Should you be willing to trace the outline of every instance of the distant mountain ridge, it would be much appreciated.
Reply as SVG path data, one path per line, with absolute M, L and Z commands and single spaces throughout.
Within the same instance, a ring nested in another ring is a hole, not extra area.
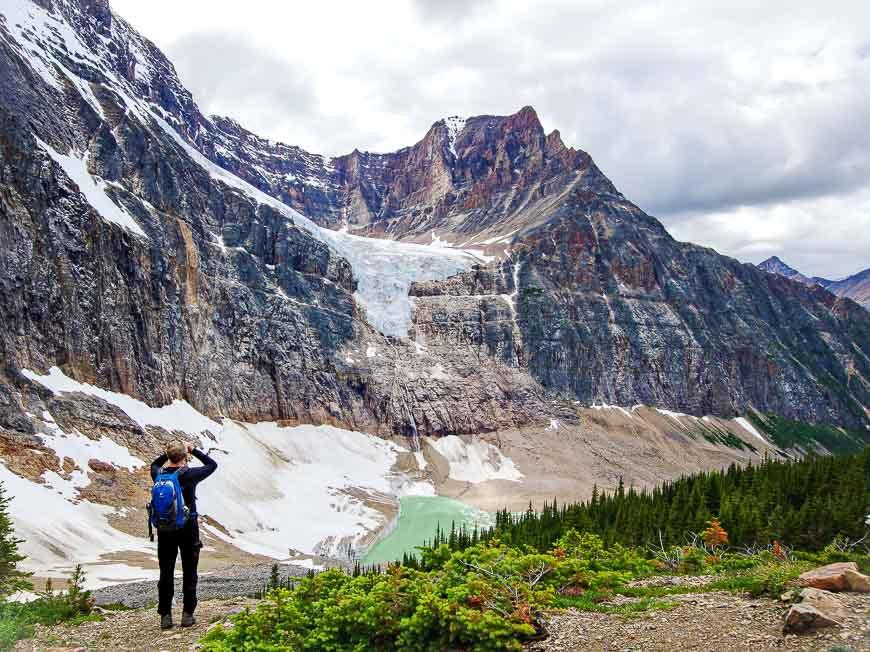
M 821 277 L 808 277 L 785 263 L 778 256 L 773 256 L 758 264 L 758 268 L 764 271 L 775 274 L 809 285 L 819 285 L 838 296 L 850 298 L 870 311 L 870 268 L 854 274 L 840 280 L 835 281 Z

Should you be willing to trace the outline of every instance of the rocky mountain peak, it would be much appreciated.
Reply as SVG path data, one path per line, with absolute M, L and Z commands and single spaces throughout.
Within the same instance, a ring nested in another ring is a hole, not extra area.
M 692 245 L 675 242 L 660 223 L 624 198 L 585 152 L 566 146 L 557 130 L 547 134 L 531 106 L 506 115 L 441 119 L 417 143 L 388 154 L 361 151 L 330 159 L 256 135 L 232 119 L 204 117 L 165 56 L 118 16 L 111 16 L 109 40 L 98 35 L 105 3 L 55 0 L 50 11 L 29 2 L 7 3 L 0 26 L 0 154 L 0 181 L 9 210 L 0 211 L 0 287 L 2 368 L 47 370 L 55 365 L 81 380 L 162 404 L 181 397 L 209 415 L 344 424 L 398 433 L 478 433 L 543 418 L 553 401 L 629 405 L 644 403 L 701 415 L 736 416 L 752 408 L 805 420 L 864 426 L 870 404 L 869 315 L 858 306 L 813 286 L 802 286 Z M 21 392 L 23 380 L 0 375 L 0 392 Z M 453 249 L 413 246 L 396 240 L 454 245 Z M 23 419 L 21 410 L 10 408 L 7 424 Z

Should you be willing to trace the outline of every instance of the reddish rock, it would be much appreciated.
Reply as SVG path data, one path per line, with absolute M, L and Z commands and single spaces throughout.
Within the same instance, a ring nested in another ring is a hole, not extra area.
M 810 587 L 830 591 L 842 591 L 849 590 L 849 581 L 846 575 L 847 570 L 859 574 L 857 565 L 853 562 L 839 562 L 820 567 L 804 573 L 799 576 L 798 581 L 799 585 L 803 587 Z
M 825 614 L 831 617 L 842 619 L 847 616 L 847 609 L 841 600 L 834 594 L 830 592 L 810 587 L 806 587 L 800 593 L 801 600 L 800 604 L 813 607 Z
M 97 473 L 115 474 L 115 467 L 108 463 L 95 459 L 91 459 L 88 463 L 89 468 Z

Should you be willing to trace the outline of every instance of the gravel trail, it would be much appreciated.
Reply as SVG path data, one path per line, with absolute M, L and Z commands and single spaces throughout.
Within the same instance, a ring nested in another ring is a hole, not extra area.
M 199 600 L 251 595 L 263 588 L 270 575 L 272 564 L 260 564 L 258 565 L 237 565 L 200 573 L 197 592 Z M 108 586 L 91 592 L 98 605 L 120 604 L 132 608 L 140 608 L 156 604 L 157 600 L 157 580 L 149 580 Z M 291 577 L 304 577 L 308 571 L 305 567 L 292 564 L 279 564 L 279 573 L 282 580 Z M 176 575 L 175 590 L 175 602 L 180 605 L 181 595 L 181 577 Z

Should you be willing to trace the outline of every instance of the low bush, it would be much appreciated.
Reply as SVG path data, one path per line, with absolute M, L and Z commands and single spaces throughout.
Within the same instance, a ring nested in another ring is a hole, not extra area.
M 53 592 L 50 581 L 38 598 L 30 602 L 19 603 L 15 602 L 0 602 L 0 652 L 10 650 L 16 641 L 33 635 L 34 624 L 53 625 L 63 622 L 79 623 L 101 618 L 97 615 L 92 613 L 93 603 L 90 592 L 84 589 L 85 574 L 80 565 L 76 566 L 66 591 Z
M 756 597 L 764 595 L 777 598 L 791 588 L 797 577 L 802 573 L 813 568 L 815 564 L 805 561 L 788 561 L 772 559 L 766 561 L 762 561 L 748 570 L 734 573 L 729 573 L 715 580 L 710 586 L 714 589 L 721 589 L 744 592 Z
M 599 536 L 568 531 L 550 553 L 541 553 L 529 547 L 511 547 L 493 541 L 453 552 L 445 545 L 421 550 L 419 569 L 394 565 L 384 573 L 363 573 L 356 577 L 334 570 L 301 580 L 296 588 L 273 590 L 259 606 L 236 617 L 232 628 L 214 628 L 203 641 L 204 650 L 214 652 L 242 649 L 356 650 L 373 646 L 378 649 L 426 652 L 458 647 L 479 650 L 521 650 L 523 642 L 539 634 L 538 617 L 544 608 L 564 603 L 601 601 L 634 577 L 653 572 L 653 565 L 636 551 L 617 545 L 605 550 Z

